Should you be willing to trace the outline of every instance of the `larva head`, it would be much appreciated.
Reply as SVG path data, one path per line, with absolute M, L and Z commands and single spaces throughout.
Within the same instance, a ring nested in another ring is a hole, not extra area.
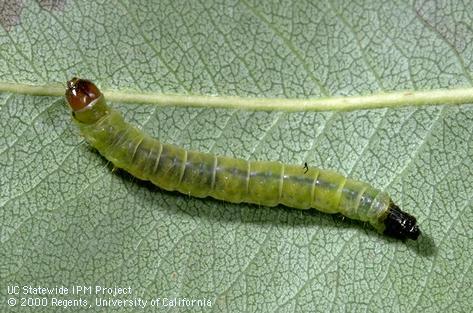
M 107 113 L 107 107 L 105 103 L 103 95 L 96 85 L 88 80 L 74 77 L 67 82 L 67 87 L 65 95 L 71 109 L 72 109 L 74 118 L 82 123 L 91 124 L 96 122 Z
M 384 221 L 385 229 L 384 234 L 403 240 L 407 238 L 414 240 L 418 238 L 421 233 L 419 228 L 416 224 L 416 218 L 408 213 L 402 211 L 398 206 L 391 202 L 391 203 L 388 209 L 388 213 Z

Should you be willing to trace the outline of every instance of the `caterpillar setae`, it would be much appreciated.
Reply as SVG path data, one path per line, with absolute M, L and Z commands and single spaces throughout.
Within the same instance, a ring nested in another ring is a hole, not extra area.
M 416 240 L 420 234 L 415 217 L 403 211 L 393 202 L 388 194 L 363 182 L 347 178 L 333 171 L 298 165 L 291 165 L 270 161 L 250 161 L 194 151 L 189 151 L 171 144 L 162 143 L 126 122 L 120 113 L 110 108 L 100 90 L 90 81 L 73 77 L 67 84 L 66 98 L 72 110 L 73 118 L 85 139 L 116 167 L 123 169 L 139 179 L 151 181 L 155 185 L 166 190 L 179 192 L 201 198 L 209 196 L 218 199 L 235 203 L 247 202 L 268 206 L 284 205 L 292 208 L 305 209 L 314 208 L 325 213 L 340 213 L 349 218 L 370 223 L 378 232 L 401 239 L 409 238 Z

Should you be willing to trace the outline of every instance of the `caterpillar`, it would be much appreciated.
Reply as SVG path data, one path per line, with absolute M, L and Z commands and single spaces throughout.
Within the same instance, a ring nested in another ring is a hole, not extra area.
M 194 151 L 187 150 L 171 144 L 163 143 L 126 122 L 120 113 L 108 106 L 102 93 L 91 81 L 74 77 L 68 81 L 65 96 L 72 111 L 73 118 L 84 138 L 103 156 L 117 167 L 123 169 L 139 179 L 149 181 L 160 188 L 170 191 L 176 191 L 199 198 L 210 197 L 234 203 L 247 202 L 271 207 L 279 204 L 298 209 L 314 208 L 325 213 L 339 213 L 351 219 L 367 222 L 379 232 L 395 238 L 416 240 L 421 233 L 417 224 L 415 217 L 403 211 L 393 202 L 388 194 L 363 182 L 348 178 L 334 171 L 305 166 L 285 164 L 273 161 L 250 161 Z

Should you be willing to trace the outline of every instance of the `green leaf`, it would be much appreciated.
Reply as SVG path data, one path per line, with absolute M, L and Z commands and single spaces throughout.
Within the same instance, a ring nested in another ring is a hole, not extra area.
M 456 2 L 306 1 L 265 2 L 235 1 L 104 1 L 100 3 L 81 1 L 11 1 L 0 6 L 0 131 L 0 306 L 3 310 L 21 311 L 21 298 L 47 298 L 48 304 L 34 311 L 64 311 L 53 299 L 85 299 L 92 305 L 83 311 L 103 311 L 94 299 L 147 299 L 146 312 L 155 311 L 150 299 L 165 298 L 210 299 L 211 307 L 181 306 L 179 310 L 203 312 L 325 312 L 330 311 L 467 312 L 471 307 L 473 277 L 472 273 L 473 109 L 470 101 L 449 97 L 410 106 L 407 100 L 388 106 L 383 101 L 374 107 L 340 113 L 341 105 L 327 106 L 324 112 L 310 112 L 303 109 L 259 111 L 238 109 L 228 98 L 256 103 L 255 98 L 278 98 L 290 105 L 291 99 L 322 98 L 330 101 L 340 96 L 382 95 L 388 92 L 422 91 L 447 95 L 450 90 L 466 90 L 473 85 L 473 37 L 471 5 Z M 334 169 L 387 191 L 400 206 L 417 217 L 424 236 L 418 241 L 400 242 L 377 234 L 369 225 L 317 212 L 227 203 L 166 192 L 117 171 L 83 141 L 73 123 L 62 96 L 43 96 L 74 75 L 89 78 L 108 91 L 126 94 L 172 95 L 181 98 L 219 95 L 223 108 L 162 103 L 115 98 L 111 105 L 124 113 L 127 119 L 162 140 L 193 149 L 248 159 L 271 160 Z M 70 294 L 75 285 L 132 287 L 132 295 Z M 68 295 L 9 294 L 8 286 L 69 287 Z M 24 86 L 39 85 L 39 92 L 25 92 Z M 8 300 L 18 301 L 14 308 Z

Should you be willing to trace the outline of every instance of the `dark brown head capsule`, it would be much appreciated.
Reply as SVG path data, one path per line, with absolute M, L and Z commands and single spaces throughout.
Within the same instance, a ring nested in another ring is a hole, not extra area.
M 71 108 L 74 112 L 79 111 L 83 109 L 88 106 L 91 102 L 100 97 L 102 94 L 95 84 L 94 85 L 91 81 L 74 77 L 67 82 L 67 87 L 65 95 L 68 102 Z
M 385 227 L 384 234 L 403 240 L 407 238 L 414 240 L 418 238 L 421 233 L 419 228 L 416 224 L 416 218 L 408 213 L 402 211 L 398 206 L 391 202 L 391 203 L 388 209 L 388 213 L 384 222 Z
M 92 124 L 97 122 L 110 113 L 110 111 L 101 92 L 95 84 L 88 80 L 77 78 L 75 77 L 68 81 L 65 96 L 72 110 L 73 116 L 76 121 L 87 124 Z

